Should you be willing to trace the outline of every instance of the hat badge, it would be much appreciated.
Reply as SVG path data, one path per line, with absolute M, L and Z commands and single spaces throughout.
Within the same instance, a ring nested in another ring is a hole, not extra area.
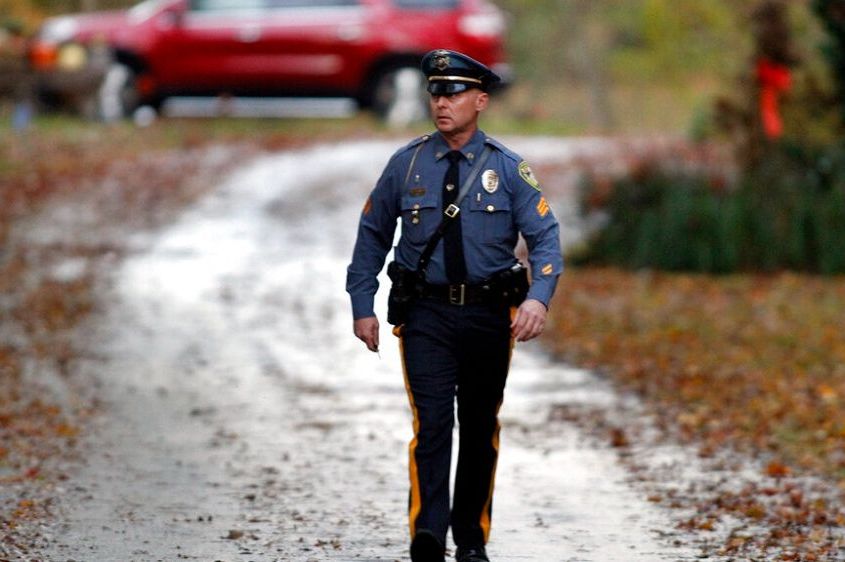
M 445 54 L 438 54 L 434 56 L 433 65 L 437 70 L 442 71 L 449 67 L 450 61 L 449 56 Z

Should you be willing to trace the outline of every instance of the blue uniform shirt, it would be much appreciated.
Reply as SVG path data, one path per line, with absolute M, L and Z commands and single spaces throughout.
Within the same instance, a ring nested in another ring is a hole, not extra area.
M 468 284 L 478 284 L 516 263 L 514 251 L 520 232 L 527 242 L 533 282 L 527 296 L 548 305 L 563 267 L 558 223 L 529 167 L 519 156 L 479 130 L 461 150 L 464 156 L 460 164 L 460 187 L 487 144 L 493 149 L 459 207 Z M 397 219 L 401 219 L 401 236 L 394 253 L 396 261 L 410 270 L 415 270 L 421 253 L 442 219 L 442 184 L 449 162 L 445 155 L 451 150 L 439 132 L 412 141 L 392 156 L 365 204 L 360 220 L 352 261 L 347 270 L 347 290 L 351 297 L 354 319 L 374 316 L 373 301 L 378 288 L 377 278 L 393 242 Z M 435 249 L 426 271 L 426 281 L 431 284 L 447 284 L 442 240 Z

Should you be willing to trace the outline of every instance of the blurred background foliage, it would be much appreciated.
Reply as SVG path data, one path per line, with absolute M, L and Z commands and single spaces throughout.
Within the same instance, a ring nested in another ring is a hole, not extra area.
M 689 128 L 697 112 L 705 112 L 713 96 L 741 69 L 751 44 L 742 32 L 743 10 L 740 3 L 721 0 L 702 2 L 681 0 L 582 1 L 574 0 L 505 0 L 500 3 L 513 16 L 510 49 L 519 80 L 511 95 L 519 115 L 539 120 L 569 123 L 574 129 L 598 132 L 617 131 L 677 131 Z
M 584 183 L 584 213 L 596 215 L 604 225 L 574 259 L 588 263 L 602 263 L 626 267 L 716 273 L 793 270 L 824 274 L 845 274 L 845 144 L 842 139 L 845 122 L 845 81 L 841 78 L 845 56 L 845 0 L 815 0 L 811 1 L 757 0 L 742 16 L 740 29 L 750 42 L 733 56 L 740 59 L 722 91 L 711 97 L 707 112 L 692 131 L 696 138 L 720 142 L 730 150 L 716 167 L 709 161 L 709 168 L 693 156 L 689 162 L 663 162 L 645 157 L 620 178 L 593 178 Z

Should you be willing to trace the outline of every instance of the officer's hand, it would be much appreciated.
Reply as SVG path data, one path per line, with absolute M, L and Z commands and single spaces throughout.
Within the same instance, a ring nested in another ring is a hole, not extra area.
M 354 321 L 354 334 L 366 344 L 368 349 L 373 352 L 378 352 L 379 344 L 379 323 L 377 318 L 373 316 L 358 319 Z
M 527 299 L 519 307 L 511 324 L 511 335 L 518 341 L 527 341 L 534 338 L 542 333 L 545 325 L 547 310 L 544 304 L 537 300 L 533 299 Z

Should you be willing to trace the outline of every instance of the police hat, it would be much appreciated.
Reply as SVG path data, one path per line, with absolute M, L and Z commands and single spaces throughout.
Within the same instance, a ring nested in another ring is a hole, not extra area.
M 424 56 L 421 63 L 421 68 L 428 81 L 428 92 L 435 95 L 447 95 L 456 94 L 472 88 L 478 88 L 485 92 L 501 80 L 490 68 L 466 55 L 459 52 L 441 49 L 431 51 Z

